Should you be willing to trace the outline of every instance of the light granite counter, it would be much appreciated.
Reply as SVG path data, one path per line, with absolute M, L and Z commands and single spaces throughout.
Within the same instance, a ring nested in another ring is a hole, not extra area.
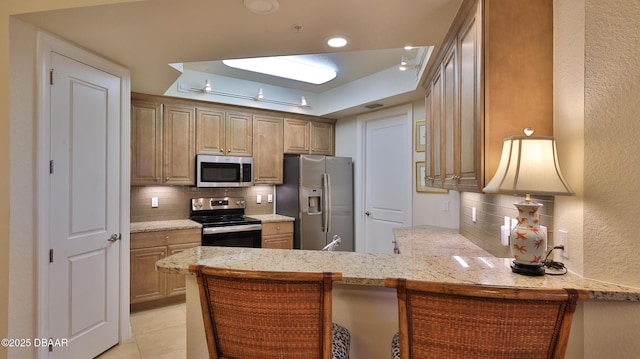
M 460 256 L 477 257 L 492 257 L 492 255 L 463 236 L 457 230 L 430 226 L 423 225 L 421 226 L 393 228 L 394 238 L 394 247 L 397 253 L 425 256 L 452 256 L 456 255 Z
M 274 271 L 333 271 L 342 273 L 342 283 L 347 284 L 382 287 L 386 277 L 399 277 L 416 280 L 435 281 L 449 283 L 462 283 L 537 288 L 573 288 L 580 291 L 580 299 L 628 301 L 640 301 L 640 289 L 627 287 L 586 279 L 571 273 L 561 276 L 553 276 L 531 277 L 515 274 L 510 270 L 511 258 L 456 256 L 425 256 L 418 253 L 396 254 L 374 254 L 370 253 L 244 248 L 216 247 L 195 247 L 158 261 L 156 265 L 160 271 L 179 274 L 189 274 L 188 267 L 192 264 L 198 264 L 235 269 Z
M 294 221 L 296 220 L 292 217 L 286 216 L 278 214 L 255 214 L 253 215 L 249 214 L 245 217 L 250 217 L 262 221 L 263 223 L 276 222 L 290 221 Z
M 130 233 L 150 232 L 154 231 L 173 230 L 185 229 L 202 228 L 202 225 L 194 221 L 187 219 L 182 219 L 178 220 L 149 221 L 141 222 L 132 222 L 130 225 Z

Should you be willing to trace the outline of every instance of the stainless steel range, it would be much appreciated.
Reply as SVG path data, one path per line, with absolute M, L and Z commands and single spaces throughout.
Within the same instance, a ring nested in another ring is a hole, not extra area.
M 202 232 L 202 246 L 250 247 L 261 248 L 261 232 L 262 228 L 261 221 L 244 215 L 245 207 L 246 203 L 244 198 L 240 197 L 224 197 L 220 198 L 191 198 L 190 219 L 203 225 Z

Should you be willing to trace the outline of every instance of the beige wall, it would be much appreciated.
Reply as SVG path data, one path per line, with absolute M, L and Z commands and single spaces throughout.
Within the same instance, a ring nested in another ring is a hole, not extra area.
M 570 257 L 567 261 L 570 268 L 588 277 L 610 282 L 640 287 L 640 243 L 633 234 L 634 211 L 639 195 L 634 181 L 640 173 L 640 143 L 638 139 L 640 104 L 638 100 L 640 67 L 640 8 L 635 0 L 600 1 L 596 0 L 555 0 L 555 78 L 554 93 L 555 111 L 554 132 L 559 144 L 559 152 L 566 156 L 560 160 L 565 175 L 578 195 L 570 198 L 556 198 L 556 228 L 569 230 Z M 584 327 L 576 326 L 575 330 L 581 330 L 584 338 L 583 351 L 573 357 L 596 358 L 610 357 L 625 358 L 637 357 L 640 350 L 637 334 L 640 330 L 640 307 L 631 303 L 585 303 L 582 315 L 578 320 L 584 323 Z

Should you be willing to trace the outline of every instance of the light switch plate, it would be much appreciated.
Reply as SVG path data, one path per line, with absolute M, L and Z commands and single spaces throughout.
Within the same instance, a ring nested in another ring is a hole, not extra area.
M 151 200 L 151 207 L 153 208 L 157 208 L 159 204 L 159 202 L 158 197 L 152 197 Z
M 262 203 L 262 195 L 258 194 L 256 198 L 256 203 L 258 203 L 258 204 Z
M 273 201 L 273 196 L 272 194 L 268 194 L 267 197 L 267 199 L 268 203 L 272 203 Z

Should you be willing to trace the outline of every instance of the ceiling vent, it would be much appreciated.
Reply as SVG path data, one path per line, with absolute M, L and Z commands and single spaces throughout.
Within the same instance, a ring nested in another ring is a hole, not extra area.
M 375 109 L 383 106 L 383 104 L 377 103 L 374 103 L 370 104 L 363 106 L 368 109 Z

